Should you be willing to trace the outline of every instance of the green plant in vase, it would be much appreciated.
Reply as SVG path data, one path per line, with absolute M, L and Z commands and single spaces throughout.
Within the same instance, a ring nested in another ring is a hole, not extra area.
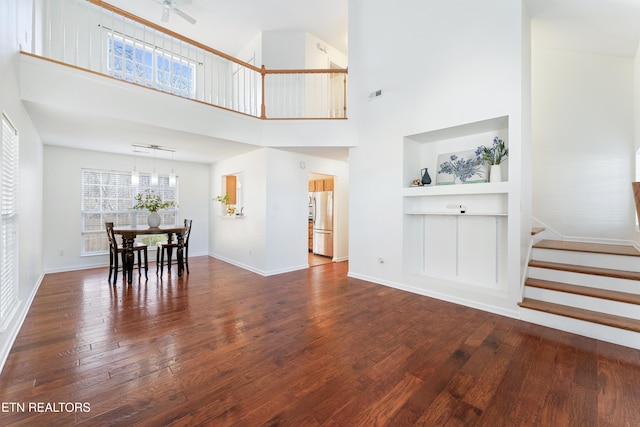
M 493 144 L 489 147 L 485 146 L 479 146 L 476 151 L 476 156 L 481 156 L 484 162 L 490 165 L 490 182 L 498 182 L 502 181 L 501 164 L 508 156 L 509 150 L 504 141 L 497 136 L 493 138 Z
M 163 201 L 161 196 L 150 190 L 146 190 L 134 196 L 136 202 L 132 209 L 139 210 L 146 210 L 150 212 L 148 219 L 149 227 L 156 228 L 160 225 L 161 219 L 157 211 L 162 209 L 166 209 L 177 206 L 174 201 Z
M 231 207 L 229 203 L 230 199 L 230 196 L 227 192 L 224 196 L 220 196 L 220 195 L 216 196 L 213 200 L 225 204 L 227 214 L 231 215 L 235 212 L 235 208 Z

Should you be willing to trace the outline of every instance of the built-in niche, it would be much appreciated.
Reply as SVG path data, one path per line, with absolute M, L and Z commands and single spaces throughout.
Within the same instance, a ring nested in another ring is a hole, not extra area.
M 225 203 L 221 203 L 221 215 L 233 218 L 240 218 L 244 216 L 244 212 L 243 193 L 242 189 L 244 178 L 244 173 L 237 173 L 223 176 L 222 177 L 221 187 L 223 191 L 223 195 L 227 195 L 227 199 Z
M 466 286 L 502 291 L 506 289 L 507 273 L 508 210 L 509 188 L 508 160 L 501 165 L 503 181 L 447 185 L 437 185 L 438 159 L 442 154 L 475 150 L 481 145 L 490 146 L 496 136 L 508 142 L 509 132 L 508 117 L 504 116 L 482 121 L 405 136 L 404 140 L 403 187 L 403 232 L 404 268 L 405 274 L 444 279 Z M 420 179 L 426 167 L 432 180 L 430 185 L 414 186 L 414 181 Z

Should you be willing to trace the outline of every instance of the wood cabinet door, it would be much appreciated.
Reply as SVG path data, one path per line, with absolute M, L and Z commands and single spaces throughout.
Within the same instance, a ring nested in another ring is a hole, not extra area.
M 332 178 L 327 179 L 323 180 L 324 187 L 324 191 L 333 191 L 334 189 L 334 179 Z
M 225 190 L 227 195 L 228 193 L 229 197 L 228 204 L 233 205 L 235 205 L 237 201 L 236 200 L 237 189 L 236 186 L 236 176 L 234 175 L 227 175 L 226 177 L 226 181 Z

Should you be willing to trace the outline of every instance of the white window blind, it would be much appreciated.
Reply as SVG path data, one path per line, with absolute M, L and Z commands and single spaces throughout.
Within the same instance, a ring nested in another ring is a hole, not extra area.
M 0 164 L 2 169 L 0 188 L 0 331 L 5 330 L 9 322 L 15 313 L 19 304 L 18 295 L 18 167 L 18 155 L 19 151 L 17 130 L 3 112 L 2 121 L 2 144 Z
M 158 185 L 151 185 L 151 175 L 147 173 L 139 173 L 139 186 L 133 186 L 131 182 L 131 172 L 88 169 L 82 169 L 82 199 L 81 203 L 82 221 L 82 228 L 81 232 L 82 240 L 81 255 L 95 255 L 108 253 L 108 242 L 104 224 L 108 220 L 117 226 L 146 225 L 148 212 L 131 210 L 135 203 L 135 195 L 148 189 L 161 196 L 164 201 L 172 201 L 178 204 L 178 183 L 174 186 L 170 185 L 169 175 L 159 174 Z M 177 225 L 178 207 L 159 211 L 162 218 L 162 225 Z M 149 235 L 139 236 L 139 240 L 149 246 L 155 246 L 154 240 L 163 240 L 163 235 Z

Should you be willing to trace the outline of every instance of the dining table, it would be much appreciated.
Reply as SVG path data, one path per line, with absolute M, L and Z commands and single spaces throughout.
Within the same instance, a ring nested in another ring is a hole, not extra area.
M 134 261 L 134 242 L 136 237 L 140 235 L 167 234 L 169 243 L 173 243 L 174 235 L 177 240 L 177 254 L 178 276 L 181 277 L 184 269 L 184 233 L 186 229 L 183 225 L 160 225 L 159 227 L 139 226 L 122 226 L 114 227 L 113 232 L 117 235 L 121 235 L 124 249 L 123 272 L 126 277 L 128 284 L 132 284 Z

